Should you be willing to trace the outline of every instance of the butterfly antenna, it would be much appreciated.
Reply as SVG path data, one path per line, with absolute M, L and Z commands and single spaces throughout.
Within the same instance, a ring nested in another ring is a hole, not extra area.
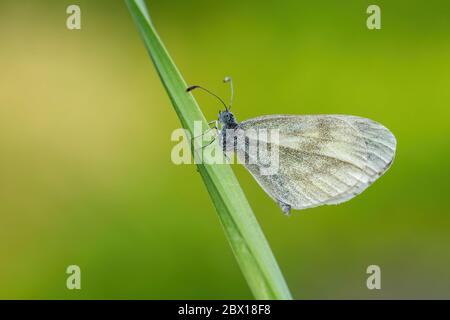
M 217 95 L 205 88 L 201 86 L 195 85 L 191 86 L 189 86 L 186 90 L 186 92 L 189 92 L 195 89 L 201 89 L 205 91 L 218 99 L 224 106 L 227 111 L 228 109 L 228 108 L 224 101 Z
M 232 78 L 228 76 L 224 78 L 223 82 L 225 83 L 229 82 L 230 83 L 231 95 L 230 101 L 229 103 L 229 107 L 226 109 L 230 110 L 231 108 L 234 96 L 234 90 L 232 80 Z

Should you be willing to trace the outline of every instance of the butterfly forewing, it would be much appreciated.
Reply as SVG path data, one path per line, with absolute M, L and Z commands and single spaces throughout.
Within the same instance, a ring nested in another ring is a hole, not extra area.
M 279 167 L 275 174 L 267 175 L 261 174 L 261 168 L 266 159 L 258 159 L 258 157 L 249 162 L 249 157 L 253 157 L 244 147 L 237 145 L 236 153 L 240 160 L 247 168 L 266 192 L 274 199 L 291 206 L 295 209 L 302 209 L 327 204 L 337 204 L 348 200 L 360 193 L 388 169 L 392 162 L 395 154 L 396 140 L 392 133 L 383 126 L 371 120 L 355 116 L 335 115 L 307 115 L 303 116 L 289 115 L 272 115 L 250 119 L 240 123 L 238 128 L 246 131 L 250 129 L 278 129 L 279 138 L 277 143 L 269 139 L 257 142 L 267 143 L 269 151 L 278 147 L 279 159 Z M 262 139 L 258 135 L 252 139 Z

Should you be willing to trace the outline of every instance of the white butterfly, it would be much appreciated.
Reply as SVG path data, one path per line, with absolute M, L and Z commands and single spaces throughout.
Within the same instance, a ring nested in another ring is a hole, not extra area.
M 187 91 L 197 88 L 203 89 L 217 97 L 225 106 L 225 110 L 220 112 L 215 128 L 218 129 L 217 122 L 222 125 L 219 134 L 219 142 L 225 152 L 234 151 L 240 160 L 250 172 L 261 186 L 279 205 L 285 214 L 289 214 L 292 209 L 305 209 L 327 204 L 338 204 L 349 200 L 362 192 L 390 167 L 395 156 L 396 140 L 394 136 L 387 128 L 372 120 L 355 116 L 343 115 L 270 115 L 254 118 L 238 123 L 230 110 L 231 102 L 228 107 L 219 97 L 200 86 L 191 86 Z M 274 175 L 262 175 L 260 170 L 263 165 L 260 160 L 248 164 L 248 150 L 245 145 L 228 142 L 235 141 L 234 134 L 241 130 L 245 131 L 250 129 L 259 130 L 278 129 L 279 139 L 275 142 L 263 142 L 269 144 L 269 148 L 277 147 L 279 154 L 279 168 Z M 232 83 L 228 77 L 223 81 Z

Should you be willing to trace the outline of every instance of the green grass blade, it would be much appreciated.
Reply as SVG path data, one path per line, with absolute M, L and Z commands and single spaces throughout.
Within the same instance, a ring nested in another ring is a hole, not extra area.
M 256 299 L 293 299 L 270 248 L 246 198 L 232 170 L 229 165 L 213 165 L 199 164 L 198 168 L 217 211 L 228 240 L 245 278 L 253 294 Z M 206 128 L 206 121 L 193 96 L 185 91 L 187 86 L 177 68 L 167 52 L 153 25 L 143 0 L 126 0 L 130 12 L 136 24 L 163 84 L 172 102 L 174 108 L 183 126 L 193 137 L 194 121 L 202 121 Z

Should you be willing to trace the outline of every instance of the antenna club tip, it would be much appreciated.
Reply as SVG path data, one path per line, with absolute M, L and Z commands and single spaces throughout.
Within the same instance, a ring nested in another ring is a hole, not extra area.
M 223 80 L 223 82 L 230 82 L 231 81 L 231 77 L 230 76 L 226 76 Z
M 189 92 L 199 87 L 195 85 L 192 86 L 189 86 L 186 90 L 186 92 Z

